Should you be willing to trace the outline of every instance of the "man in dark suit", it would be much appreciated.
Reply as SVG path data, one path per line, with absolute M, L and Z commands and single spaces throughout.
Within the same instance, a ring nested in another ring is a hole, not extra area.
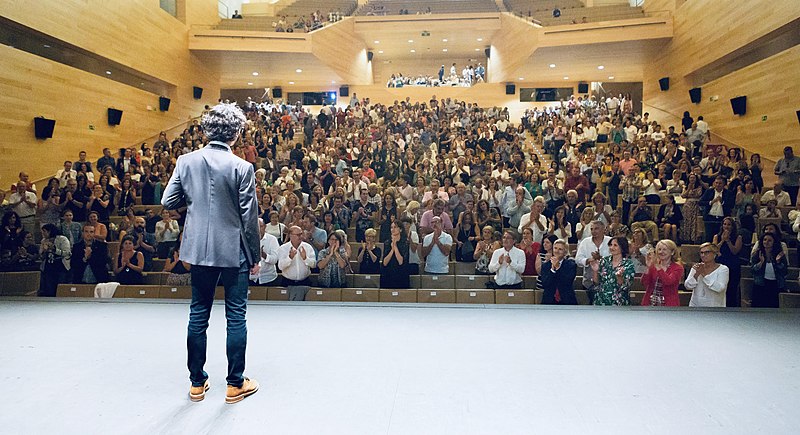
M 575 260 L 567 256 L 568 252 L 568 246 L 564 240 L 556 240 L 553 244 L 553 254 L 550 260 L 542 263 L 540 273 L 540 277 L 544 290 L 541 304 L 577 305 L 577 300 L 574 288 L 574 283 L 577 272 L 577 266 Z
M 724 176 L 717 176 L 714 181 L 712 188 L 704 192 L 699 201 L 699 205 L 703 212 L 705 238 L 707 242 L 711 242 L 714 235 L 718 233 L 721 224 L 724 217 L 732 216 L 732 211 L 735 204 L 735 194 L 725 188 L 727 181 Z
M 246 117 L 239 108 L 230 104 L 218 104 L 203 117 L 202 126 L 210 142 L 206 147 L 178 158 L 174 172 L 164 192 L 161 204 L 167 209 L 176 209 L 185 205 L 187 210 L 179 259 L 191 264 L 192 296 L 187 342 L 191 386 L 189 395 L 192 401 L 202 401 L 209 386 L 208 375 L 203 369 L 206 359 L 207 338 L 206 333 L 217 282 L 221 280 L 224 287 L 227 324 L 227 352 L 228 366 L 226 403 L 235 403 L 255 393 L 259 387 L 259 383 L 243 376 L 247 338 L 246 318 L 247 298 L 250 269 L 260 261 L 260 240 L 254 170 L 253 165 L 235 156 L 230 148 L 239 138 L 245 125 Z
M 108 282 L 108 265 L 109 261 L 107 244 L 94 238 L 95 226 L 85 225 L 82 232 L 83 239 L 72 247 L 72 253 L 70 261 L 70 267 L 73 278 L 73 283 L 80 284 L 92 284 Z

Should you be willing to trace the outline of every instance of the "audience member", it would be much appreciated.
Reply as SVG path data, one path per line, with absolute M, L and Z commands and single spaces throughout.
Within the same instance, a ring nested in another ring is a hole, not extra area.
M 542 262 L 540 274 L 541 284 L 543 289 L 542 304 L 574 305 L 578 304 L 574 289 L 574 283 L 577 272 L 577 266 L 575 261 L 568 256 L 568 244 L 563 240 L 559 239 L 552 242 L 552 255 L 546 261 Z
M 494 273 L 494 288 L 501 289 L 517 289 L 522 288 L 522 274 L 525 270 L 526 262 L 526 257 L 524 252 L 515 246 L 516 238 L 514 232 L 510 230 L 506 230 L 503 234 L 502 239 L 502 247 L 494 251 L 490 260 L 489 271 Z
M 700 245 L 700 253 L 701 261 L 692 266 L 684 283 L 685 287 L 693 292 L 689 305 L 691 307 L 726 307 L 726 293 L 729 283 L 728 268 L 724 265 L 716 263 L 715 259 L 718 252 L 716 244 L 706 242 Z

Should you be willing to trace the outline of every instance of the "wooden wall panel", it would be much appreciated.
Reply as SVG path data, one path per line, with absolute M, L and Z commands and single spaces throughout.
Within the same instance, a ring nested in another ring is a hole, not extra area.
M 328 25 L 312 33 L 312 53 L 326 65 L 335 71 L 345 82 L 353 84 L 371 84 L 373 80 L 373 69 L 372 62 L 367 61 L 367 47 L 363 40 L 355 34 L 354 25 L 354 20 L 350 19 Z
M 201 78 L 197 80 L 204 89 L 203 100 L 193 100 L 191 85 L 179 87 L 168 112 L 158 112 L 158 96 L 138 89 L 18 50 L 2 45 L 0 49 L 0 105 L 3 109 L 0 121 L 0 187 L 7 188 L 17 177 L 18 170 L 25 169 L 34 180 L 49 176 L 61 168 L 64 160 L 75 160 L 80 150 L 85 150 L 92 161 L 100 157 L 105 146 L 114 149 L 135 144 L 199 114 L 204 104 L 214 103 L 219 95 L 218 86 Z M 38 140 L 34 137 L 33 118 L 40 115 L 57 120 L 53 139 Z M 122 125 L 112 127 L 107 124 L 107 107 L 123 110 Z M 89 125 L 96 128 L 90 131 Z
M 764 0 L 732 3 L 695 0 L 680 4 L 674 11 L 675 28 L 673 40 L 645 68 L 644 91 L 644 110 L 649 110 L 654 118 L 668 125 L 679 125 L 679 119 L 684 110 L 689 110 L 693 116 L 702 115 L 709 122 L 712 131 L 728 142 L 773 159 L 781 157 L 784 145 L 795 145 L 800 129 L 795 115 L 796 105 L 781 103 L 796 100 L 800 78 L 800 50 L 797 46 L 703 85 L 703 102 L 699 105 L 690 104 L 688 90 L 696 85 L 685 78 L 691 72 L 719 58 L 800 17 L 800 2 L 776 2 Z M 733 116 L 729 99 L 740 95 L 748 95 L 747 116 Z M 669 7 L 672 1 L 659 0 L 645 3 L 645 10 Z M 658 79 L 662 77 L 670 77 L 670 91 L 659 91 Z M 718 101 L 708 101 L 714 95 L 718 96 Z M 767 121 L 761 121 L 763 115 L 767 115 Z

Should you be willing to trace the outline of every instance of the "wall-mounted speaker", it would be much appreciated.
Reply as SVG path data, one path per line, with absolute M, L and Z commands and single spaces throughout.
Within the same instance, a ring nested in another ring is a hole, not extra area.
M 669 90 L 669 77 L 666 77 L 659 79 L 659 83 L 660 89 L 661 91 L 665 91 Z
M 169 98 L 161 96 L 160 98 L 159 96 L 159 110 L 162 111 L 168 111 L 169 109 L 170 104 L 171 100 Z
M 745 115 L 746 111 L 746 96 L 741 96 L 730 99 L 730 101 L 734 115 Z
M 53 133 L 56 120 L 49 119 L 42 117 L 38 117 L 34 118 L 35 136 L 38 139 L 43 139 L 52 138 Z
M 799 110 L 795 112 L 797 113 L 796 114 L 798 119 L 798 123 L 800 123 L 800 110 Z
M 368 51 L 367 54 L 367 58 L 370 63 L 373 59 L 374 53 L 370 51 Z
M 273 98 L 282 98 L 282 89 L 278 87 L 274 88 L 273 88 L 272 92 L 273 96 Z
M 506 87 L 506 95 L 512 95 L 516 94 L 516 88 L 515 84 L 507 84 Z
M 118 125 L 121 123 L 121 119 L 123 112 L 124 111 L 112 108 L 108 108 L 108 112 L 107 116 L 109 125 L 114 126 Z
M 491 50 L 491 49 L 492 48 L 488 47 L 484 50 L 486 58 L 490 58 Z
M 342 97 L 348 97 L 349 95 L 349 87 L 347 86 L 341 86 L 339 89 L 339 95 Z
M 193 97 L 198 100 L 202 98 L 203 90 L 204 89 L 199 87 L 195 86 L 193 88 Z
M 701 102 L 702 97 L 701 88 L 697 87 L 689 90 L 689 93 L 691 102 L 697 104 Z
M 578 93 L 581 94 L 585 94 L 589 93 L 589 84 L 587 83 L 579 83 L 578 86 Z

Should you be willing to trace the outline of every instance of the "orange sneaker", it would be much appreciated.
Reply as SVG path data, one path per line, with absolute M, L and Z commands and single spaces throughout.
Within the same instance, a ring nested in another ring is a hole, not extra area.
M 241 387 L 237 387 L 230 385 L 227 386 L 226 403 L 231 404 L 239 402 L 245 398 L 257 392 L 259 388 L 259 384 L 256 380 L 252 380 L 245 377 Z
M 192 386 L 190 389 L 189 396 L 191 401 L 196 402 L 202 401 L 205 397 L 205 393 L 210 389 L 210 384 L 208 378 L 203 385 L 198 387 Z

